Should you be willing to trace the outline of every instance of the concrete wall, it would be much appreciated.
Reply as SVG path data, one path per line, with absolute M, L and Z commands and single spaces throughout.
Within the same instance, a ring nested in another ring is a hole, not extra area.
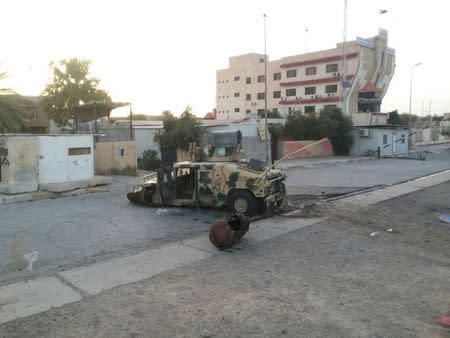
M 136 145 L 136 141 L 118 141 L 114 142 L 102 142 L 96 143 L 94 152 L 95 168 L 95 173 L 100 175 L 122 170 L 128 167 L 137 168 Z
M 160 148 L 158 144 L 154 140 L 154 135 L 158 133 L 162 129 L 158 128 L 138 127 L 134 127 L 134 132 L 136 144 L 136 150 L 138 158 L 142 158 L 144 151 L 149 150 L 154 150 L 158 153 L 160 158 Z
M 0 156 L 0 161 L 3 161 L 3 165 L 0 167 L 2 179 L 0 183 L 0 193 L 13 194 L 18 193 L 29 192 L 38 190 L 38 149 L 39 143 L 37 137 L 22 136 L 10 137 L 0 137 L 0 148 L 5 156 Z
M 94 175 L 94 166 L 93 139 L 92 135 L 66 135 L 62 136 L 38 136 L 39 144 L 39 184 L 56 183 L 61 183 L 92 179 Z M 89 153 L 77 155 L 71 155 L 69 149 L 82 148 L 89 149 Z
M 359 129 L 355 129 L 352 131 L 353 139 L 353 143 L 349 153 L 352 156 L 363 156 L 372 151 L 377 150 L 378 145 L 381 150 L 381 156 L 408 154 L 408 129 L 395 129 L 373 128 L 369 128 L 369 137 L 361 137 L 359 133 Z M 394 141 L 399 139 L 404 136 L 404 141 L 397 142 L 393 145 Z M 384 142 L 384 135 L 386 135 L 386 144 Z M 383 149 L 383 147 L 388 144 L 391 145 Z M 375 154 L 371 156 L 377 156 Z
M 312 157 L 333 156 L 333 151 L 332 146 L 329 140 L 328 141 L 312 147 L 303 151 L 301 151 L 289 158 L 307 158 Z M 279 141 L 277 146 L 278 148 L 278 157 L 281 158 L 296 151 L 309 145 L 316 141 L 309 141 Z
M 375 125 L 373 126 L 385 125 L 387 124 L 388 114 L 384 113 L 357 113 L 351 115 L 353 126 L 366 126 Z
M 430 127 L 423 130 L 418 129 L 414 129 L 415 133 L 412 137 L 412 141 L 413 145 L 420 146 L 418 145 L 436 144 L 450 142 L 450 137 L 440 134 L 441 128 L 447 128 L 445 124 L 449 121 L 442 121 L 440 125 L 435 125 Z

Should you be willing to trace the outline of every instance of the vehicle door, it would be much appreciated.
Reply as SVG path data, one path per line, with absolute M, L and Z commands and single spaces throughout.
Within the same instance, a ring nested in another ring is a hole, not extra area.
M 198 192 L 200 205 L 205 206 L 212 206 L 213 204 L 213 197 L 212 182 L 213 174 L 212 170 L 203 169 L 199 169 L 198 172 Z
M 176 194 L 177 200 L 180 200 L 180 202 L 186 202 L 186 203 L 182 203 L 183 205 L 187 203 L 192 204 L 193 199 L 196 185 L 196 173 L 194 169 L 190 167 L 178 167 L 175 171 L 175 184 Z
M 163 204 L 169 204 L 174 200 L 175 196 L 175 191 L 173 182 L 172 171 L 167 169 L 162 169 L 157 172 L 157 182 L 159 189 L 159 190 Z

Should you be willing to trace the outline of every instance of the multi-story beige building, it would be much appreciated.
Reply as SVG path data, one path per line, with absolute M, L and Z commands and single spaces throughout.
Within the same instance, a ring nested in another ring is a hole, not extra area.
M 344 43 L 339 43 L 336 48 L 287 57 L 272 61 L 267 60 L 267 107 L 269 111 L 278 111 L 282 116 L 294 111 L 307 112 L 316 112 L 328 105 L 338 106 L 345 112 L 351 114 L 359 112 L 375 112 L 380 111 L 381 101 L 387 90 L 395 68 L 395 50 L 387 46 L 388 34 L 386 30 L 380 29 L 378 35 L 372 38 L 358 38 L 345 44 L 345 58 L 343 58 Z M 264 54 L 249 53 L 244 55 L 229 57 L 229 68 L 217 71 L 216 119 L 237 119 L 245 117 L 247 113 L 253 112 L 264 113 L 265 99 Z

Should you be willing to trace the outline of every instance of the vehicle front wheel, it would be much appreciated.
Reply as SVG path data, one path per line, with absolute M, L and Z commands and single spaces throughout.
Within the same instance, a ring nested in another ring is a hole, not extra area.
M 256 211 L 257 204 L 254 196 L 250 192 L 244 191 L 235 191 L 230 194 L 228 198 L 227 205 L 230 211 L 242 214 L 253 215 Z

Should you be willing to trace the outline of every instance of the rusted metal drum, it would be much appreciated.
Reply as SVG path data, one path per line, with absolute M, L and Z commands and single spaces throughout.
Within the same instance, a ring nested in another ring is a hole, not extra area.
M 244 215 L 240 214 L 234 214 L 228 217 L 220 219 L 213 223 L 209 230 L 209 238 L 212 244 L 221 250 L 231 247 L 234 244 L 240 241 L 241 238 L 246 234 L 249 229 L 249 225 L 250 221 L 248 217 Z

